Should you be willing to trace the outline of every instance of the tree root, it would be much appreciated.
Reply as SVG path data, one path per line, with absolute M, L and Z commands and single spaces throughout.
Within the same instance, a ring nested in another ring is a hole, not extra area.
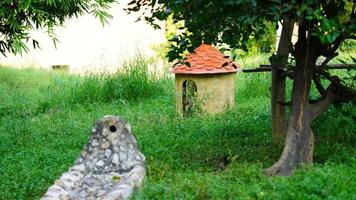
M 283 162 L 279 161 L 270 167 L 264 170 L 264 174 L 268 176 L 276 176 L 274 175 L 283 176 L 291 176 L 293 171 L 291 167 L 286 166 L 286 163 L 282 161 Z

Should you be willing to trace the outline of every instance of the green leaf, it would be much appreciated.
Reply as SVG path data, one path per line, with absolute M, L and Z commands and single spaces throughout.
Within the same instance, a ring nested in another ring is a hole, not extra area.
M 331 44 L 333 43 L 340 34 L 341 33 L 336 32 L 332 32 L 330 33 L 326 36 L 327 38 L 328 43 Z
M 94 10 L 93 12 L 95 17 L 99 18 L 100 21 L 103 26 L 106 24 L 110 23 L 109 22 L 109 21 L 107 20 L 112 19 L 112 15 L 111 15 L 105 11 L 101 10 Z
M 313 19 L 313 16 L 309 15 L 305 17 L 306 19 L 310 21 L 311 20 Z
M 328 20 L 324 18 L 322 21 L 321 26 L 323 31 L 328 31 L 332 28 L 331 27 L 329 20 Z

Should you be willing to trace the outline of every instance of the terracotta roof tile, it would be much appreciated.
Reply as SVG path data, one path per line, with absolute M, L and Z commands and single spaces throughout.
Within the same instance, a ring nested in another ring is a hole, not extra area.
M 240 69 L 239 65 L 235 64 L 231 59 L 210 45 L 203 44 L 194 50 L 194 52 L 186 56 L 186 58 L 181 62 L 176 63 L 171 71 L 172 73 L 181 74 L 206 74 L 225 73 L 229 73 L 236 72 Z

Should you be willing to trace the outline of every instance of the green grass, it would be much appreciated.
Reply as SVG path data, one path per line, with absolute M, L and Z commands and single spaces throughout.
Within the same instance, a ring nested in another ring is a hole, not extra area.
M 356 199 L 356 124 L 350 115 L 343 113 L 352 113 L 355 107 L 349 104 L 337 109 L 332 107 L 312 125 L 316 136 L 315 164 L 313 168 L 297 170 L 293 177 L 265 177 L 261 171 L 272 164 L 279 158 L 283 146 L 271 145 L 270 104 L 269 88 L 270 82 L 268 74 L 238 74 L 236 86 L 236 104 L 234 110 L 214 116 L 194 116 L 184 119 L 175 113 L 174 81 L 167 77 L 158 77 L 147 72 L 147 61 L 139 59 L 125 67 L 123 72 L 111 76 L 103 75 L 99 76 L 79 77 L 66 74 L 32 69 L 19 70 L 0 66 L 0 199 L 38 199 L 54 181 L 58 177 L 71 166 L 88 139 L 93 122 L 104 115 L 113 114 L 122 116 L 130 122 L 141 149 L 145 155 L 148 174 L 144 187 L 134 195 L 133 199 Z M 259 61 L 247 59 L 246 63 L 252 67 Z

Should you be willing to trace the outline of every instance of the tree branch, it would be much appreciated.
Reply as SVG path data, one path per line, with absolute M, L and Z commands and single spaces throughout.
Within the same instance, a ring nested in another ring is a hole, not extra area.
M 324 69 L 325 67 L 330 61 L 331 60 L 340 54 L 336 53 L 338 52 L 334 52 L 331 56 L 327 57 L 326 58 L 321 65 L 320 68 Z
M 312 121 L 313 120 L 326 110 L 333 102 L 335 98 L 335 94 L 330 90 L 327 90 L 327 92 L 324 99 L 321 100 L 315 104 L 313 104 L 312 103 L 310 113 Z
M 352 33 L 347 33 L 343 31 L 335 40 L 326 50 L 322 50 L 321 55 L 326 56 L 324 57 L 329 57 L 333 55 L 339 47 L 342 42 L 346 39 L 355 39 L 355 35 L 351 32 Z M 350 25 L 355 23 L 355 19 L 352 19 L 348 21 L 344 23 L 343 22 L 343 26 L 345 26 Z
M 337 76 L 333 76 L 328 72 L 325 71 L 321 69 L 317 71 L 322 75 L 328 80 L 330 81 L 332 85 L 338 89 L 350 91 L 348 90 L 352 90 L 352 89 L 347 87 L 342 84 L 342 80 L 338 77 Z
M 325 88 L 324 87 L 321 83 L 320 76 L 318 73 L 317 75 L 313 77 L 313 81 L 315 84 L 316 88 L 323 98 L 325 96 L 326 92 Z
M 338 77 L 336 76 L 332 76 L 330 73 L 320 69 L 317 71 L 332 83 L 326 88 L 325 95 L 324 94 L 322 100 L 312 105 L 311 106 L 311 117 L 312 121 L 314 119 L 322 113 L 328 108 L 330 104 L 335 103 L 345 103 L 355 99 L 356 97 L 356 90 L 352 88 L 346 86 L 342 84 L 342 80 Z M 313 78 L 313 79 L 316 84 L 317 88 L 321 86 L 320 80 L 316 80 L 314 79 L 318 77 Z
M 292 55 L 294 51 L 294 46 L 292 42 L 293 32 L 294 29 L 293 28 L 295 24 L 295 19 L 292 19 L 284 18 L 284 20 L 289 20 L 289 23 L 284 21 L 283 23 L 282 20 L 279 20 L 279 24 L 280 23 L 282 27 L 282 31 L 284 32 L 286 37 L 287 37 L 288 45 L 289 50 L 287 51 L 291 52 Z M 285 27 L 285 25 L 287 25 L 290 27 Z M 291 31 L 291 32 L 289 31 L 290 29 Z
M 327 50 L 323 52 L 322 51 L 322 55 L 328 58 L 331 57 L 330 61 L 333 57 L 336 57 L 334 56 L 336 52 L 336 51 L 339 47 L 342 42 L 343 41 L 344 41 L 346 37 L 344 36 L 346 35 L 341 34 L 341 35 L 337 37 L 333 44 L 333 46 L 329 46 L 331 47 Z
M 329 87 L 328 88 L 326 92 L 325 97 L 321 100 L 314 104 L 311 104 L 311 119 L 313 120 L 326 110 L 333 102 L 335 98 L 335 95 Z
M 331 83 L 327 90 L 329 89 L 333 90 L 332 91 L 336 96 L 335 102 L 342 103 L 348 102 L 355 99 L 356 97 L 356 90 L 352 88 L 346 86 L 342 84 L 342 80 L 338 77 L 337 76 L 333 76 L 329 73 L 325 71 L 320 71 L 320 72 L 325 78 L 331 82 Z

